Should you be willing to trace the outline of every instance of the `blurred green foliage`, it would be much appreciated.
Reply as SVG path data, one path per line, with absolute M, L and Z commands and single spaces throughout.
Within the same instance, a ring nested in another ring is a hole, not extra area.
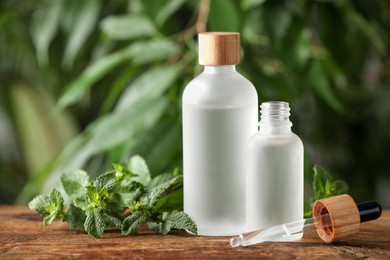
M 293 129 L 304 141 L 306 152 L 306 177 L 309 184 L 312 180 L 311 166 L 315 163 L 330 169 L 337 177 L 346 180 L 350 187 L 350 193 L 358 199 L 372 199 L 377 181 L 389 177 L 388 158 L 390 151 L 390 61 L 389 57 L 390 35 L 390 13 L 389 2 L 377 0 L 310 0 L 281 1 L 249 0 L 168 0 L 119 0 L 115 1 L 87 0 L 80 1 L 72 0 L 22 1 L 2 0 L 0 6 L 0 203 L 26 202 L 35 194 L 48 191 L 59 184 L 59 177 L 63 172 L 77 168 L 84 168 L 90 172 L 98 172 L 115 162 L 126 161 L 131 155 L 138 154 L 145 158 L 153 174 L 164 172 L 182 164 L 181 131 L 181 94 L 186 84 L 202 70 L 197 64 L 197 47 L 196 36 L 199 31 L 241 31 L 242 62 L 238 68 L 257 88 L 260 102 L 268 100 L 284 100 L 289 102 L 292 108 Z

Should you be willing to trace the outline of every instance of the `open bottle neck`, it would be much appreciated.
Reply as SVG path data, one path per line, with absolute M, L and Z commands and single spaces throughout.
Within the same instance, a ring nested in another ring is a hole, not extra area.
M 204 66 L 204 71 L 202 72 L 209 74 L 226 75 L 226 74 L 235 73 L 236 71 L 236 65 L 224 65 L 214 66 L 206 65 L 208 66 Z
M 260 128 L 259 133 L 267 135 L 280 135 L 287 134 L 291 133 L 291 128 L 292 124 L 290 120 L 289 121 L 290 111 L 289 104 L 286 102 L 274 101 L 266 102 L 262 103 L 261 108 L 261 119 L 259 123 Z

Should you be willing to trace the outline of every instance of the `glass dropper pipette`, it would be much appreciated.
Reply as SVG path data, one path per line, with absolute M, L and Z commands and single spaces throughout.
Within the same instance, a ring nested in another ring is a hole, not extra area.
M 330 214 L 324 214 L 314 217 L 300 220 L 282 224 L 267 228 L 242 234 L 237 237 L 232 238 L 230 241 L 230 245 L 233 247 L 243 246 L 244 247 L 259 243 L 284 239 L 291 237 L 295 235 L 302 235 L 306 232 L 310 230 L 319 229 L 332 229 L 333 225 Z M 376 219 L 381 215 L 382 210 L 379 204 L 375 202 L 367 202 L 358 204 L 357 205 L 359 212 L 360 218 L 360 222 L 364 222 Z

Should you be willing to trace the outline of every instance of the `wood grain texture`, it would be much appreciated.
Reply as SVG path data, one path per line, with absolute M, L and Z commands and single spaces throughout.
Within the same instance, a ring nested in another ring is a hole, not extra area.
M 232 32 L 204 32 L 199 34 L 198 38 L 199 44 L 199 64 L 204 65 L 216 66 L 223 65 L 234 65 L 240 63 L 240 34 Z
M 344 237 L 350 236 L 359 233 L 360 229 L 360 218 L 359 211 L 355 202 L 352 197 L 347 194 L 336 196 L 328 198 L 315 201 L 313 208 L 313 216 L 317 217 L 324 214 L 329 214 L 332 222 L 332 227 L 322 228 L 317 229 L 318 234 L 322 240 L 329 243 L 340 239 Z
M 308 233 L 299 242 L 271 242 L 260 244 L 246 248 L 230 248 L 228 237 L 210 237 L 192 236 L 180 231 L 169 235 L 157 235 L 145 229 L 140 234 L 132 236 L 122 236 L 119 230 L 113 229 L 105 233 L 101 239 L 96 239 L 84 233 L 70 229 L 66 224 L 56 220 L 51 226 L 42 227 L 42 218 L 24 206 L 0 206 L 0 259 L 106 259 L 110 258 L 127 259 L 176 259 L 185 258 L 189 259 L 218 258 L 265 258 L 288 259 L 313 259 L 317 258 L 350 259 L 362 258 L 381 259 L 390 259 L 390 211 L 385 211 L 378 220 L 362 224 L 360 233 L 350 238 L 330 244 L 325 243 L 316 235 L 315 231 Z

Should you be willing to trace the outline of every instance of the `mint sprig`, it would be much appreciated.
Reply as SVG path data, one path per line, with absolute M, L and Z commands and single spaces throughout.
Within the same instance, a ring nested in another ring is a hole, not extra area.
M 313 187 L 314 197 L 310 201 L 310 205 L 305 204 L 305 217 L 311 217 L 312 211 L 312 206 L 315 200 L 327 198 L 334 196 L 348 193 L 349 188 L 346 182 L 339 180 L 333 180 L 333 178 L 329 171 L 318 165 L 313 166 L 313 180 L 312 189 Z
M 50 195 L 40 195 L 33 199 L 28 205 L 31 209 L 35 210 L 39 215 L 46 216 L 43 220 L 44 226 L 51 224 L 53 220 L 57 218 L 64 219 L 65 214 L 64 211 L 64 200 L 61 194 L 57 189 L 53 189 Z
M 173 229 L 184 229 L 196 235 L 197 230 L 195 224 L 187 214 L 175 209 L 182 208 L 177 198 L 182 192 L 182 175 L 177 169 L 172 173 L 160 174 L 152 179 L 148 168 L 144 160 L 139 156 L 134 156 L 126 164 L 113 164 L 113 170 L 98 176 L 94 182 L 85 171 L 77 170 L 65 173 L 61 178 L 62 185 L 71 202 L 65 206 L 62 194 L 54 188 L 50 195 L 39 195 L 29 203 L 29 207 L 34 210 L 40 215 L 45 216 L 43 224 L 47 225 L 57 218 L 66 221 L 69 227 L 80 230 L 85 231 L 92 236 L 100 238 L 107 227 L 121 227 L 122 234 L 126 235 L 135 234 L 142 225 L 146 224 L 150 229 L 162 234 L 167 234 Z

